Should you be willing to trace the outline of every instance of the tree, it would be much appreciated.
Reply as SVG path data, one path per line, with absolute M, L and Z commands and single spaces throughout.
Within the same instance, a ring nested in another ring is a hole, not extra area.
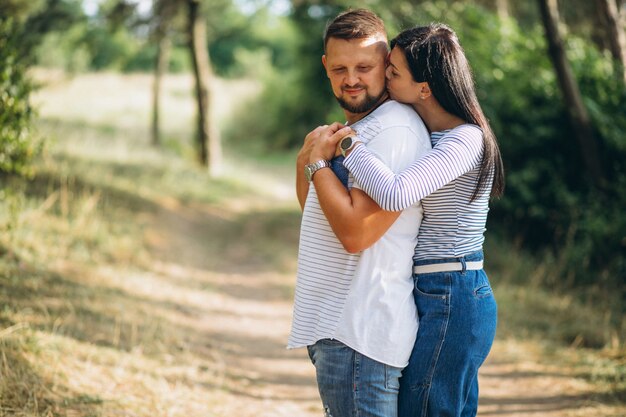
M 595 137 L 590 117 L 585 107 L 576 81 L 566 56 L 564 46 L 559 27 L 558 5 L 556 0 L 538 0 L 543 24 L 548 45 L 548 52 L 556 72 L 559 85 L 566 103 L 566 109 L 582 154 L 583 160 L 594 184 L 599 187 L 603 184 L 604 178 L 602 171 Z
M 155 2 L 153 6 L 154 10 L 153 18 L 154 22 L 153 29 L 153 39 L 157 47 L 157 51 L 155 60 L 152 102 L 152 124 L 151 128 L 152 140 L 153 145 L 160 146 L 160 108 L 161 86 L 163 74 L 167 72 L 171 45 L 170 38 L 170 32 L 173 19 L 177 12 L 177 6 L 176 2 L 165 0 L 160 0 Z
M 205 18 L 201 10 L 202 5 L 200 0 L 187 0 L 187 8 L 188 14 L 187 25 L 190 53 L 192 58 L 195 81 L 197 107 L 198 111 L 197 128 L 197 142 L 200 161 L 203 165 L 207 165 L 211 174 L 218 174 L 221 161 L 221 146 L 219 132 L 211 115 L 211 92 L 212 72 L 208 52 L 206 23 Z
M 157 53 L 155 58 L 152 106 L 153 113 L 151 125 L 152 143 L 158 145 L 160 138 L 159 128 L 161 83 L 163 75 L 167 70 L 170 38 L 170 33 L 177 29 L 185 32 L 187 39 L 187 46 L 190 54 L 195 82 L 195 94 L 197 106 L 197 125 L 195 143 L 198 150 L 198 159 L 201 164 L 208 167 L 209 172 L 213 175 L 218 174 L 221 163 L 221 149 L 219 129 L 212 119 L 211 98 L 212 68 L 208 52 L 207 33 L 207 16 L 204 9 L 208 3 L 202 0 L 158 0 L 153 3 L 153 13 L 148 19 L 137 18 L 135 6 L 131 5 L 125 0 L 117 0 L 113 7 L 113 13 L 109 13 L 110 17 L 131 25 L 149 23 L 152 27 L 152 36 L 151 41 L 156 44 Z M 184 12 L 186 17 L 184 25 L 173 25 L 175 17 Z
M 616 0 L 596 0 L 598 10 L 606 28 L 606 39 L 608 43 L 610 51 L 617 65 L 618 70 L 616 71 L 626 84 L 626 35 L 624 29 L 624 24 L 621 17 Z
M 509 4 L 508 0 L 496 0 L 496 6 L 499 18 L 503 20 L 509 18 L 510 15 L 509 10 Z

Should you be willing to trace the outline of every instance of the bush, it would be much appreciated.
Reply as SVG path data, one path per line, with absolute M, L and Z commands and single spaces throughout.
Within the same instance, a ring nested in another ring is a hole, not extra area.
M 29 101 L 29 95 L 33 86 L 26 76 L 26 59 L 20 49 L 21 31 L 20 26 L 10 19 L 0 17 L 0 174 L 24 174 L 28 172 L 30 162 L 35 154 L 38 147 L 32 137 L 31 126 L 33 111 Z

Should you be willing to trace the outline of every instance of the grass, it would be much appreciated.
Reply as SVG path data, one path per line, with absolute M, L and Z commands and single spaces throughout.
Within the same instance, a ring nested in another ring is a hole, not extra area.
M 256 161 L 226 161 L 231 174 L 215 180 L 192 162 L 190 141 L 180 138 L 176 147 L 150 148 L 145 120 L 144 90 L 131 91 L 150 77 L 127 79 L 108 75 L 67 80 L 54 79 L 40 94 L 41 114 L 38 130 L 48 143 L 31 179 L 5 178 L 3 203 L 0 207 L 0 366 L 0 416 L 215 415 L 210 411 L 221 395 L 197 388 L 199 383 L 218 385 L 225 375 L 210 341 L 181 320 L 186 314 L 203 315 L 203 296 L 212 290 L 212 284 L 193 272 L 197 268 L 219 272 L 243 263 L 256 270 L 292 270 L 299 215 L 294 201 L 281 197 L 283 183 L 271 172 L 255 173 Z M 166 135 L 186 139 L 191 125 L 180 114 L 181 80 L 175 78 L 166 107 L 171 110 L 164 126 Z M 163 272 L 156 266 L 175 260 L 190 270 L 183 272 L 179 287 L 162 278 Z M 120 108 L 114 105 L 116 88 L 129 92 L 134 99 Z M 254 178 L 276 187 L 261 191 L 247 184 Z M 277 285 L 277 296 L 284 300 L 292 295 L 289 285 Z M 180 243 L 164 241 L 164 237 L 182 236 Z M 269 209 L 267 194 L 278 194 Z
M 210 317 L 212 294 L 221 291 L 254 301 L 261 296 L 286 303 L 292 298 L 292 280 L 277 279 L 264 294 L 222 277 L 232 273 L 245 278 L 247 273 L 294 275 L 300 217 L 293 191 L 293 155 L 264 157 L 227 154 L 224 177 L 212 178 L 194 164 L 189 140 L 189 93 L 182 93 L 189 80 L 179 76 L 168 80 L 165 131 L 172 144 L 160 149 L 149 147 L 146 112 L 148 77 L 104 74 L 65 79 L 53 77 L 35 99 L 41 106 L 40 132 L 48 143 L 31 179 L 4 178 L 0 219 L 0 416 L 217 416 L 225 395 L 244 377 L 227 369 L 212 338 L 203 331 L 200 317 Z M 620 328 L 611 327 L 604 310 L 574 294 L 546 290 L 533 278 L 546 267 L 504 242 L 492 242 L 486 249 L 500 313 L 499 339 L 529 341 L 541 351 L 541 360 L 557 363 L 598 386 L 596 401 L 609 404 L 626 404 L 626 355 Z M 128 92 L 133 99 L 120 106 L 118 91 Z
M 621 411 L 607 411 L 607 415 L 614 416 L 621 415 L 626 399 L 626 350 L 624 343 L 626 332 L 624 317 L 619 313 L 623 307 L 620 303 L 622 295 L 603 292 L 598 288 L 588 288 L 581 290 L 558 288 L 547 288 L 542 284 L 544 275 L 550 272 L 552 265 L 522 251 L 510 243 L 501 241 L 496 237 L 488 235 L 485 249 L 489 274 L 498 303 L 498 322 L 497 339 L 502 340 L 513 340 L 531 344 L 537 352 L 533 359 L 559 369 L 568 369 L 572 377 L 592 382 L 597 388 L 587 401 L 593 403 L 617 406 Z

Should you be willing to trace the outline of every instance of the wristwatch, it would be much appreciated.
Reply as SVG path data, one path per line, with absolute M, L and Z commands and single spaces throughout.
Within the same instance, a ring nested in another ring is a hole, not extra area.
M 305 165 L 304 170 L 305 176 L 309 184 L 312 180 L 314 173 L 321 169 L 326 167 L 330 168 L 331 166 L 330 162 L 326 160 L 321 160 L 311 164 Z
M 340 142 L 339 146 L 341 154 L 345 157 L 347 152 L 351 150 L 356 144 L 358 140 L 356 136 L 345 136 Z

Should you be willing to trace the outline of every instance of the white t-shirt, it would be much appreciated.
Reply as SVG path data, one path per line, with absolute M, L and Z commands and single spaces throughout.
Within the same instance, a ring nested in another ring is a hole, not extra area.
M 348 254 L 332 231 L 321 210 L 315 189 L 311 186 L 306 200 L 301 229 L 293 323 L 288 348 L 310 345 L 323 338 L 336 339 L 368 357 L 391 366 L 406 367 L 417 333 L 417 316 L 412 294 L 412 259 L 422 216 L 421 205 L 418 203 L 406 209 L 380 240 L 360 254 Z M 429 135 L 422 121 L 411 107 L 389 100 L 353 126 L 368 148 L 396 173 L 401 171 L 430 149 Z M 349 185 L 358 187 L 350 176 Z

